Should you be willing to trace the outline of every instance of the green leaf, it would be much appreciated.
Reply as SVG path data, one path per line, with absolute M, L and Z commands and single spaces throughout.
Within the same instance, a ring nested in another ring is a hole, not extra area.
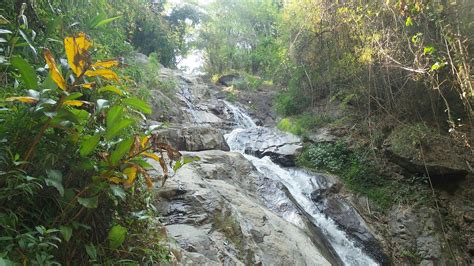
M 195 156 L 192 157 L 184 157 L 183 160 L 179 161 L 177 161 L 175 165 L 173 167 L 173 171 L 175 172 L 180 169 L 180 168 L 186 164 L 196 161 L 199 161 L 201 157 Z
M 435 71 L 440 69 L 444 67 L 444 66 L 448 64 L 444 62 L 436 62 L 436 63 L 432 65 L 431 70 L 431 71 Z
M 125 200 L 126 196 L 126 194 L 122 187 L 122 186 L 111 184 L 110 187 L 112 194 L 117 197 L 123 200 Z
M 1 258 L 0 256 L 0 266 L 11 266 L 22 265 L 18 263 L 16 263 L 13 261 L 9 260 L 5 258 Z
M 31 65 L 25 60 L 20 57 L 16 56 L 11 59 L 11 63 L 14 67 L 18 69 L 21 75 L 22 79 L 25 83 L 27 89 L 35 89 L 38 87 L 37 80 L 37 76 L 35 71 Z
M 11 23 L 2 15 L 0 15 L 0 25 L 3 25 Z
M 116 87 L 116 86 L 109 85 L 98 89 L 98 92 L 112 92 L 117 94 L 121 96 L 125 95 L 124 94 L 123 91 Z
M 405 20 L 405 24 L 407 27 L 412 26 L 413 26 L 413 19 L 412 21 L 411 17 L 407 17 L 406 22 Z
M 63 195 L 64 197 L 64 188 L 62 184 L 62 177 L 63 177 L 61 172 L 57 170 L 46 170 L 46 171 L 48 178 L 46 179 L 45 180 L 46 185 L 49 186 L 55 187 L 58 191 L 62 198 Z
M 122 17 L 120 16 L 116 16 L 118 17 L 115 17 L 104 19 L 100 21 L 92 27 L 94 28 L 98 28 L 105 25 L 110 23 Z
M 79 197 L 77 198 L 78 202 L 78 203 L 87 208 L 93 209 L 98 207 L 98 196 L 94 196 L 94 197 L 85 198 Z
M 107 114 L 107 118 L 106 125 L 107 123 L 107 128 L 109 128 L 117 121 L 123 116 L 123 107 L 121 106 L 116 105 L 116 106 L 111 107 Z
M 72 235 L 72 228 L 68 226 L 60 226 L 60 231 L 63 236 L 63 237 L 66 242 L 70 242 L 69 241 Z
M 434 53 L 436 49 L 432 46 L 426 46 L 428 47 L 424 47 L 424 51 L 423 53 L 424 55 L 428 54 L 430 55 Z
M 111 125 L 111 126 L 107 128 L 106 134 L 106 138 L 110 140 L 111 139 L 118 135 L 121 131 L 130 126 L 134 123 L 134 120 L 132 119 L 123 119 Z
M 110 230 L 108 234 L 109 247 L 112 249 L 116 249 L 122 245 L 125 240 L 127 232 L 127 228 L 124 227 L 120 225 L 114 225 Z
M 96 260 L 97 258 L 97 250 L 95 246 L 92 243 L 88 245 L 85 245 L 86 252 L 89 256 L 91 260 Z
M 65 98 L 65 101 L 70 100 L 74 100 L 80 98 L 82 95 L 83 97 L 83 94 L 79 92 L 75 92 L 73 93 L 72 93 Z
M 135 97 L 133 97 L 129 98 L 123 99 L 123 102 L 128 105 L 146 114 L 150 114 L 152 113 L 152 109 L 150 105 L 147 103 Z
M 36 58 L 37 55 L 37 52 L 35 47 L 34 47 L 32 43 L 24 31 L 20 29 L 19 32 L 22 37 L 27 43 L 30 48 L 33 52 Z
M 125 154 L 130 151 L 130 149 L 134 141 L 134 139 L 133 137 L 122 141 L 118 144 L 116 149 L 111 153 L 110 157 L 110 161 L 112 165 L 116 165 Z
M 173 167 L 173 171 L 175 172 L 183 166 L 183 163 L 181 161 L 177 161 Z
M 4 29 L 0 29 L 0 34 L 11 34 L 13 33 L 9 30 Z
M 51 75 L 47 75 L 47 76 L 44 81 L 42 87 L 43 85 L 43 88 L 51 90 L 55 90 L 59 87 L 57 85 L 52 78 Z
M 100 136 L 101 135 L 97 134 L 96 135 L 84 137 L 84 141 L 81 143 L 80 148 L 80 155 L 82 156 L 86 156 L 93 152 L 97 146 L 100 140 Z

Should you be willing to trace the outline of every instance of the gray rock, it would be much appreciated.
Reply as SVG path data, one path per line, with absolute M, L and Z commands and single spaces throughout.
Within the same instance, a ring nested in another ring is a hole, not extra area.
M 335 142 L 337 139 L 337 137 L 332 134 L 329 128 L 319 128 L 314 132 L 305 137 L 307 141 L 311 142 L 311 143 L 330 142 Z
M 319 207 L 322 212 L 329 217 L 352 238 L 361 245 L 364 251 L 377 261 L 383 264 L 390 264 L 390 259 L 384 252 L 380 243 L 362 217 L 347 201 L 338 194 L 341 187 L 340 183 L 329 180 L 327 184 L 322 186 L 311 194 L 311 198 Z
M 261 158 L 268 155 L 272 160 L 274 162 L 283 166 L 289 166 L 287 167 L 295 166 L 295 160 L 303 148 L 300 138 L 291 134 L 280 131 L 280 130 L 262 127 L 255 127 L 232 132 L 233 135 L 228 135 L 229 140 L 234 139 L 240 139 L 236 147 L 232 147 L 232 149 L 245 151 L 245 153 Z M 241 137 L 245 135 L 245 139 Z
M 472 154 L 469 159 L 461 153 L 456 151 L 455 146 L 456 146 L 450 138 L 433 134 L 432 138 L 428 139 L 423 139 L 417 144 L 404 143 L 399 140 L 403 137 L 398 136 L 399 132 L 395 130 L 384 142 L 384 151 L 387 157 L 393 162 L 399 165 L 409 172 L 417 174 L 428 174 L 433 178 L 455 180 L 452 178 L 460 179 L 472 171 L 469 167 L 468 161 L 472 159 Z
M 216 83 L 219 85 L 228 86 L 232 86 L 235 81 L 239 79 L 241 79 L 240 75 L 236 73 L 232 74 L 230 74 L 224 75 L 219 78 Z
M 171 145 L 174 148 L 181 151 L 192 151 L 215 150 L 220 150 L 229 151 L 229 147 L 226 142 L 221 132 L 217 129 L 208 125 L 184 125 L 182 126 L 172 126 L 168 128 L 156 130 L 152 133 L 157 136 L 157 140 Z
M 170 234 L 178 243 L 181 255 L 177 257 L 179 264 L 186 264 L 203 263 L 207 265 L 326 265 L 336 264 L 336 260 L 329 256 L 330 252 L 316 246 L 304 232 L 294 225 L 284 220 L 268 209 L 263 202 L 256 197 L 259 189 L 259 183 L 262 178 L 250 162 L 245 159 L 241 154 L 215 150 L 185 154 L 200 157 L 200 161 L 187 164 L 180 169 L 175 177 L 159 190 L 158 208 L 162 214 L 162 221 Z
M 148 101 L 152 107 L 153 112 L 149 117 L 150 119 L 163 122 L 187 122 L 186 115 L 181 109 L 181 106 L 177 105 L 176 100 L 171 99 L 160 91 L 158 90 L 150 90 L 150 97 Z
M 439 223 L 437 213 L 434 209 L 424 207 L 420 209 L 406 208 L 403 209 L 398 207 L 391 210 L 389 216 L 389 230 L 393 244 L 401 251 L 413 251 L 420 259 L 424 260 L 423 265 L 449 265 L 453 262 L 449 261 L 450 255 L 443 237 L 441 234 L 442 230 Z

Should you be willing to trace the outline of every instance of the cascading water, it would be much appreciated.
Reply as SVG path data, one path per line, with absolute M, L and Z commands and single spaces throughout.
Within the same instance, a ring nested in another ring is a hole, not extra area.
M 241 152 L 257 169 L 261 173 L 265 176 L 275 181 L 280 182 L 286 187 L 295 201 L 308 215 L 312 223 L 320 229 L 339 257 L 345 265 L 359 265 L 363 266 L 370 265 L 379 265 L 351 241 L 344 231 L 340 230 L 334 222 L 319 211 L 318 207 L 311 199 L 310 194 L 321 185 L 317 176 L 313 176 L 301 170 L 292 168 L 283 168 L 273 162 L 267 157 L 259 158 L 244 154 L 245 145 L 250 139 L 246 132 L 253 129 L 259 130 L 248 114 L 242 109 L 228 102 L 224 101 L 225 104 L 232 113 L 233 118 L 238 127 L 228 134 L 225 135 L 226 140 L 233 151 Z M 293 215 L 282 215 L 283 218 L 299 227 L 302 226 L 301 219 Z M 271 141 L 271 136 L 268 136 L 267 141 Z M 279 203 L 274 202 L 275 205 Z

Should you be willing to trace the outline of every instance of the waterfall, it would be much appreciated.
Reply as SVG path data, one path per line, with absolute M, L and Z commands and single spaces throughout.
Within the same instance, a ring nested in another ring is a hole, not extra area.
M 230 103 L 224 100 L 222 100 L 226 107 L 226 111 L 233 119 L 237 124 L 238 127 L 243 128 L 248 128 L 257 127 L 256 123 L 252 120 L 250 116 L 241 108 Z
M 333 221 L 320 212 L 317 205 L 312 201 L 310 195 L 313 191 L 321 186 L 317 176 L 311 175 L 302 170 L 293 168 L 283 168 L 273 162 L 267 157 L 259 158 L 244 154 L 244 149 L 250 138 L 246 133 L 249 129 L 258 128 L 248 114 L 241 108 L 224 101 L 225 104 L 231 112 L 237 126 L 233 131 L 225 135 L 226 140 L 233 151 L 241 152 L 257 169 L 264 176 L 281 183 L 287 188 L 291 195 L 297 203 L 309 216 L 312 223 L 319 228 L 337 254 L 345 265 L 358 265 L 362 266 L 373 265 L 378 265 L 375 261 L 362 251 L 355 242 L 350 239 L 344 231 L 338 228 L 334 221 Z M 283 218 L 301 228 L 303 226 L 300 220 L 291 215 L 287 216 L 283 215 Z M 272 141 L 271 135 L 265 141 Z M 259 134 L 265 134 L 264 130 Z M 278 204 L 278 201 L 272 204 Z

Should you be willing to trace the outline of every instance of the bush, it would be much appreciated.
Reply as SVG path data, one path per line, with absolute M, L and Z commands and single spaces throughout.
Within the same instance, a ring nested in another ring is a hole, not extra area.
M 298 116 L 283 118 L 285 119 L 280 120 L 277 126 L 280 130 L 284 131 L 289 132 L 296 135 L 305 136 L 312 130 L 325 125 L 332 122 L 334 120 L 326 114 L 315 115 L 317 114 L 304 114 Z
M 310 104 L 310 99 L 295 91 L 289 91 L 287 92 L 279 92 L 276 98 L 274 105 L 278 114 L 285 116 L 289 116 L 301 114 Z
M 313 169 L 324 170 L 340 176 L 349 189 L 362 194 L 366 196 L 384 210 L 388 209 L 393 203 L 393 196 L 396 192 L 394 186 L 387 180 L 379 174 L 376 168 L 369 163 L 360 155 L 349 150 L 343 142 L 334 143 L 318 143 L 307 147 L 301 155 L 298 160 L 299 165 Z
M 164 151 L 176 153 L 171 147 L 157 146 L 138 126 L 145 114 L 150 114 L 151 108 L 147 103 L 129 93 L 125 87 L 127 83 L 119 83 L 120 76 L 113 70 L 121 64 L 117 59 L 94 61 L 89 52 L 92 42 L 84 32 L 65 38 L 64 48 L 68 62 L 67 66 L 56 64 L 57 60 L 49 49 L 43 48 L 44 60 L 34 67 L 26 59 L 28 54 L 16 54 L 8 59 L 11 67 L 5 69 L 7 85 L 1 100 L 0 123 L 0 178 L 0 225 L 2 238 L 0 242 L 1 258 L 26 264 L 50 265 L 76 261 L 107 264 L 117 264 L 123 259 L 135 260 L 141 263 L 153 263 L 167 258 L 168 252 L 158 236 L 155 214 L 148 203 L 153 196 L 145 191 L 153 187 L 153 181 L 146 171 L 149 167 L 146 158 L 158 160 L 165 165 L 153 152 Z M 147 231 L 149 245 L 142 245 L 135 237 L 141 231 Z M 36 72 L 37 67 L 47 65 L 50 71 Z M 170 153 L 170 159 L 179 155 Z M 148 215 L 136 215 L 140 212 Z

